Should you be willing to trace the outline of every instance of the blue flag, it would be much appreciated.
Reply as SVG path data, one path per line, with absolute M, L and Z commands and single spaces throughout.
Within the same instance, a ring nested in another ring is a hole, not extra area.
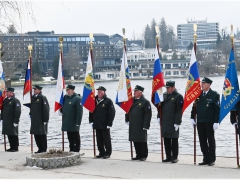
M 223 86 L 222 97 L 220 110 L 219 123 L 221 123 L 221 122 L 224 118 L 233 108 L 239 100 L 240 98 L 240 96 L 238 80 L 236 68 L 234 56 L 234 50 L 232 47 L 230 54 L 227 70 L 226 69 L 226 74 Z

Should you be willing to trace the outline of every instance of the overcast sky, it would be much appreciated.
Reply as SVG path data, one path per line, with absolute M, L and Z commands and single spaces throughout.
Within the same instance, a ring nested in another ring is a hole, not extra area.
M 187 19 L 203 20 L 207 19 L 208 22 L 219 22 L 220 29 L 227 27 L 230 32 L 230 25 L 234 24 L 234 32 L 240 25 L 240 1 L 218 1 L 214 0 L 204 1 L 188 1 L 172 0 L 164 1 L 160 0 L 150 1 L 141 1 L 129 0 L 125 1 L 121 0 L 103 1 L 104 0 L 72 1 L 53 1 L 50 0 L 46 1 L 32 1 L 34 13 L 36 20 L 35 24 L 29 20 L 25 22 L 22 28 L 23 33 L 30 31 L 50 31 L 54 30 L 56 34 L 65 33 L 63 34 L 80 33 L 103 33 L 109 35 L 117 33 L 122 34 L 122 28 L 126 28 L 126 37 L 131 39 L 134 31 L 137 37 L 143 33 L 146 24 L 150 24 L 153 18 L 154 18 L 158 24 L 163 16 L 167 24 L 173 26 L 176 33 L 177 24 L 187 23 Z

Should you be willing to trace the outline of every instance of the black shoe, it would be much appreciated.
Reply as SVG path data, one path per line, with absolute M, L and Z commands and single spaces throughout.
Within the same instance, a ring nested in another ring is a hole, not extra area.
M 140 160 L 140 158 L 138 157 L 134 157 L 136 158 L 130 158 L 133 160 Z
M 11 152 L 12 148 L 10 148 L 5 151 L 7 152 Z
M 106 159 L 111 157 L 109 155 L 105 155 L 104 157 L 103 155 L 103 159 Z
M 39 149 L 38 151 L 34 152 L 35 154 L 40 153 Z
M 198 164 L 201 165 L 207 165 L 209 163 L 207 162 L 202 161 L 204 162 Z
M 147 159 L 145 158 L 140 158 L 140 161 L 145 161 Z
M 208 163 L 208 166 L 212 166 L 215 165 L 215 162 L 212 162 Z
M 173 162 L 171 163 L 176 163 L 180 160 L 177 159 L 175 159 L 171 161 Z
M 103 158 L 103 156 L 101 155 L 97 155 L 96 158 Z
M 162 160 L 162 162 L 171 162 L 173 160 L 169 159 L 166 159 Z
M 10 152 L 18 152 L 18 149 L 11 149 L 13 150 L 9 151 Z

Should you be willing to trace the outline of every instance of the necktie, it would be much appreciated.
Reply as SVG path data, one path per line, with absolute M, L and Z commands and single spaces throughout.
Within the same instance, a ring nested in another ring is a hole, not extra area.
M 204 92 L 203 95 L 204 96 L 207 94 Z

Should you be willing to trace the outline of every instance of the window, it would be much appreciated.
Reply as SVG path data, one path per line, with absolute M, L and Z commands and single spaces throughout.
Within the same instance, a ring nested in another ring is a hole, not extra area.
M 107 78 L 114 78 L 114 74 L 107 74 Z
M 173 75 L 179 75 L 179 71 L 173 71 Z

